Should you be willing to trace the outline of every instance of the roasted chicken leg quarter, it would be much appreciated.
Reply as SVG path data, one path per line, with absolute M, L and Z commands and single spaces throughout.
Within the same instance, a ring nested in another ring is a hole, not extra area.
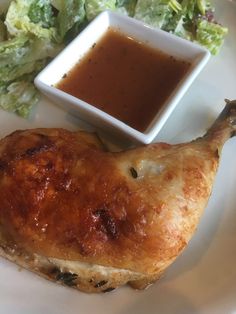
M 163 143 L 156 143 L 117 153 L 108 152 L 95 134 L 83 132 L 72 132 L 62 129 L 34 129 L 14 132 L 0 141 L 0 254 L 15 263 L 51 280 L 88 292 L 110 291 L 118 286 L 128 283 L 133 287 L 141 289 L 158 279 L 163 272 L 184 249 L 194 233 L 203 210 L 206 206 L 212 190 L 213 181 L 218 167 L 220 152 L 225 141 L 236 133 L 236 101 L 228 101 L 223 112 L 205 135 L 189 143 L 174 145 Z

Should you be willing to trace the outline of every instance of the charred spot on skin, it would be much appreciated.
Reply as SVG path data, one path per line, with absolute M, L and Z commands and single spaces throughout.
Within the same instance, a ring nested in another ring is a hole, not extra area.
M 64 284 L 68 286 L 76 286 L 76 284 L 75 280 L 77 280 L 78 276 L 77 274 L 68 272 L 60 272 L 56 274 L 55 278 L 57 281 L 61 281 Z
M 41 152 L 39 151 L 43 148 L 41 147 L 32 147 L 28 149 L 27 149 L 24 154 L 24 155 L 28 156 L 32 156 L 39 152 Z
M 51 169 L 53 168 L 53 164 L 50 160 L 46 165 L 46 169 L 50 170 Z
M 95 288 L 99 288 L 107 284 L 109 282 L 107 281 L 103 280 L 94 285 Z
M 132 177 L 135 179 L 138 177 L 138 174 L 134 167 L 130 167 L 130 170 L 129 168 Z
M 218 160 L 220 156 L 219 154 L 219 150 L 217 148 L 215 152 L 215 156 Z
M 232 137 L 236 136 L 236 130 L 233 130 L 230 135 L 230 137 Z
M 114 239 L 118 237 L 118 232 L 115 220 L 114 219 L 110 214 L 108 209 L 99 209 L 94 212 L 94 215 L 100 219 L 101 229 L 104 232 L 112 239 Z
M 104 293 L 110 292 L 116 289 L 112 287 L 110 287 L 104 290 L 101 291 Z
M 182 216 L 185 217 L 189 215 L 189 210 L 188 206 L 183 206 L 181 209 Z
M 61 272 L 59 268 L 55 267 L 50 270 L 49 275 L 54 278 L 55 278 L 56 281 L 59 281 L 68 286 L 73 287 L 71 286 L 76 286 L 76 284 L 75 280 L 77 280 L 78 276 L 77 274 L 68 272 Z
M 36 155 L 38 153 L 46 151 L 52 147 L 53 145 L 54 144 L 50 142 L 46 144 L 45 144 L 32 147 L 27 149 L 23 155 L 23 157 L 30 157 Z
M 0 171 L 4 171 L 6 168 L 6 162 L 5 162 L 2 160 L 0 160 Z

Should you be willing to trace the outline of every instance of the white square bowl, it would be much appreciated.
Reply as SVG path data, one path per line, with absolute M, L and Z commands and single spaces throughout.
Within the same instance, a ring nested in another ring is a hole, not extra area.
M 161 30 L 152 28 L 145 24 L 132 18 L 108 11 L 105 11 L 95 18 L 44 70 L 42 70 L 35 79 L 35 84 L 41 91 L 44 94 L 71 113 L 99 128 L 109 132 L 124 136 L 129 139 L 144 143 L 150 143 L 160 130 L 175 107 L 209 59 L 210 53 L 204 48 L 198 45 Z M 122 33 L 135 39 L 155 49 L 172 56 L 177 59 L 181 59 L 192 64 L 183 78 L 172 92 L 164 104 L 144 132 L 141 132 L 133 128 L 103 111 L 81 100 L 54 87 L 62 78 L 64 74 L 69 72 L 100 38 L 105 34 L 109 27 L 117 29 Z

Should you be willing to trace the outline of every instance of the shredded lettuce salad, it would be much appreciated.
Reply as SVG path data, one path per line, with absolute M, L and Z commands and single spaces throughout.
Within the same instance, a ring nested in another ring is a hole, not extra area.
M 140 20 L 152 26 L 157 27 L 186 39 L 196 42 L 204 46 L 214 55 L 218 53 L 228 29 L 214 21 L 214 9 L 208 0 L 15 0 L 10 2 L 7 12 L 0 12 L 0 108 L 13 112 L 25 118 L 29 116 L 31 109 L 37 102 L 39 98 L 39 94 L 33 84 L 33 80 L 37 73 L 54 57 L 60 52 L 67 43 L 71 40 L 95 17 L 104 10 L 113 10 Z

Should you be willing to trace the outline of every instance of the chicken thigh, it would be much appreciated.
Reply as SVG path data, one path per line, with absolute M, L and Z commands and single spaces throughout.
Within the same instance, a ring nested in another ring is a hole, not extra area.
M 193 235 L 210 196 L 222 146 L 227 139 L 235 134 L 236 126 L 236 101 L 227 101 L 226 107 L 206 135 L 189 143 L 174 145 L 163 143 L 156 143 L 116 153 L 107 151 L 95 134 L 83 132 L 72 132 L 62 129 L 34 129 L 14 132 L 0 141 L 0 254 L 15 263 L 51 280 L 88 292 L 110 291 L 118 286 L 128 283 L 135 288 L 141 289 L 158 279 L 163 272 L 183 250 Z

